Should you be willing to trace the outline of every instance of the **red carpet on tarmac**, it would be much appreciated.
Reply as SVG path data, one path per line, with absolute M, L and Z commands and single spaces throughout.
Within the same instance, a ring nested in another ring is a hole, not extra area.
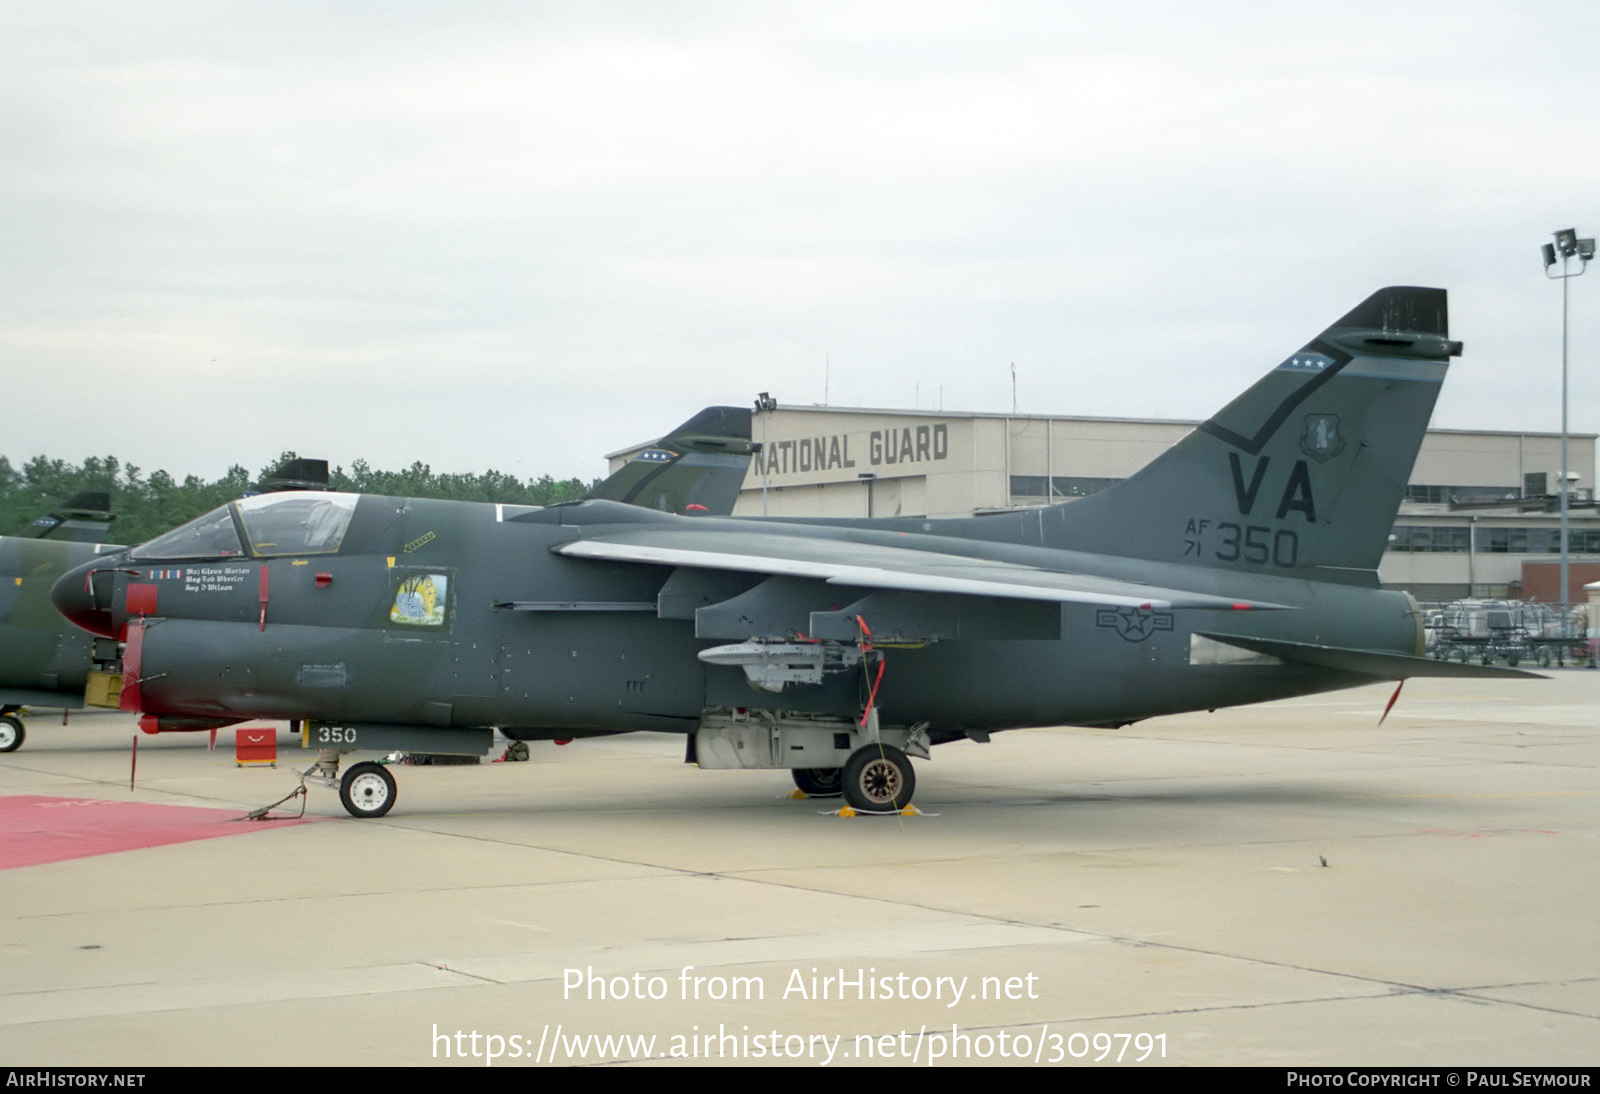
M 243 810 L 32 796 L 0 797 L 0 869 L 30 866 L 116 852 L 240 834 L 325 819 L 321 817 L 288 818 L 259 821 L 242 820 Z

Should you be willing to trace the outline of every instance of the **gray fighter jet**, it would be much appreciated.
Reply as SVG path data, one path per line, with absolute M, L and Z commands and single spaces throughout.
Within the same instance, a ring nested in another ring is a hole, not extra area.
M 314 492 L 243 499 L 115 558 L 91 561 L 58 582 L 53 599 L 68 617 L 96 634 L 127 637 L 123 708 L 144 712 L 149 730 L 217 727 L 250 718 L 290 719 L 321 756 L 314 772 L 331 783 L 342 752 L 366 749 L 483 755 L 496 728 L 513 739 L 573 738 L 644 729 L 684 733 L 688 760 L 704 768 L 788 768 L 807 793 L 841 793 L 857 810 L 888 811 L 908 806 L 916 781 L 908 755 L 927 759 L 932 745 L 1029 725 L 1117 726 L 1155 715 L 1249 703 L 1419 675 L 1526 675 L 1424 658 L 1422 620 L 1411 596 L 1381 589 L 1375 572 L 1456 342 L 1449 340 L 1443 290 L 1399 287 L 1376 292 L 1128 481 L 1057 507 L 966 519 L 766 520 L 668 514 L 598 499 L 541 509 Z M 384 766 L 359 762 L 338 783 L 350 814 L 380 817 L 395 802 L 395 782 Z

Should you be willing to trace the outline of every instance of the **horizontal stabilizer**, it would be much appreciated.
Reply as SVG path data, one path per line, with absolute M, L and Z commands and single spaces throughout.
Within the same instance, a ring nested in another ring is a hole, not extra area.
M 1516 669 L 1458 663 L 1400 654 L 1213 633 L 1202 636 L 1225 644 L 1288 661 L 1370 676 L 1376 679 L 1398 680 L 1414 677 L 1543 678 L 1538 674 Z
M 329 490 L 331 481 L 327 460 L 307 458 L 293 458 L 281 464 L 264 476 L 254 490 L 263 493 L 291 490 Z
M 114 518 L 110 510 L 110 498 L 108 492 L 93 491 L 78 493 L 49 514 L 37 520 L 20 534 L 20 538 L 45 538 L 71 542 L 103 542 Z

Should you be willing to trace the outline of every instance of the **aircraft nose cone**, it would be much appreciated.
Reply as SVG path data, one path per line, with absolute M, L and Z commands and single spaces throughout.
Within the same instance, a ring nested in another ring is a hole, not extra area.
M 107 568 L 107 559 L 98 559 L 65 573 L 52 588 L 51 599 L 56 608 L 70 621 L 81 628 L 95 634 L 115 638 L 119 636 L 116 621 L 110 609 L 115 580 L 113 571 Z

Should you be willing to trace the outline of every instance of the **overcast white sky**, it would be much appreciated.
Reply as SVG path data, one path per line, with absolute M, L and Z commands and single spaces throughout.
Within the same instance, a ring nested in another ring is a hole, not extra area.
M 603 452 L 658 435 L 708 403 L 821 402 L 846 405 L 1008 410 L 1014 361 L 1024 412 L 1203 418 L 1371 291 L 1389 283 L 1448 287 L 1454 335 L 1466 341 L 1433 424 L 1458 428 L 1559 429 L 1561 287 L 1542 278 L 1538 249 L 1558 227 L 1600 235 L 1600 4 L 1581 2 L 904 3 L 300 2 L 55 2 L 0 5 L 0 272 L 1 452 L 12 460 L 113 454 L 145 467 L 214 477 L 234 462 L 256 470 L 285 448 L 347 464 L 597 477 Z M 1600 270 L 1572 282 L 1572 430 L 1600 431 Z

